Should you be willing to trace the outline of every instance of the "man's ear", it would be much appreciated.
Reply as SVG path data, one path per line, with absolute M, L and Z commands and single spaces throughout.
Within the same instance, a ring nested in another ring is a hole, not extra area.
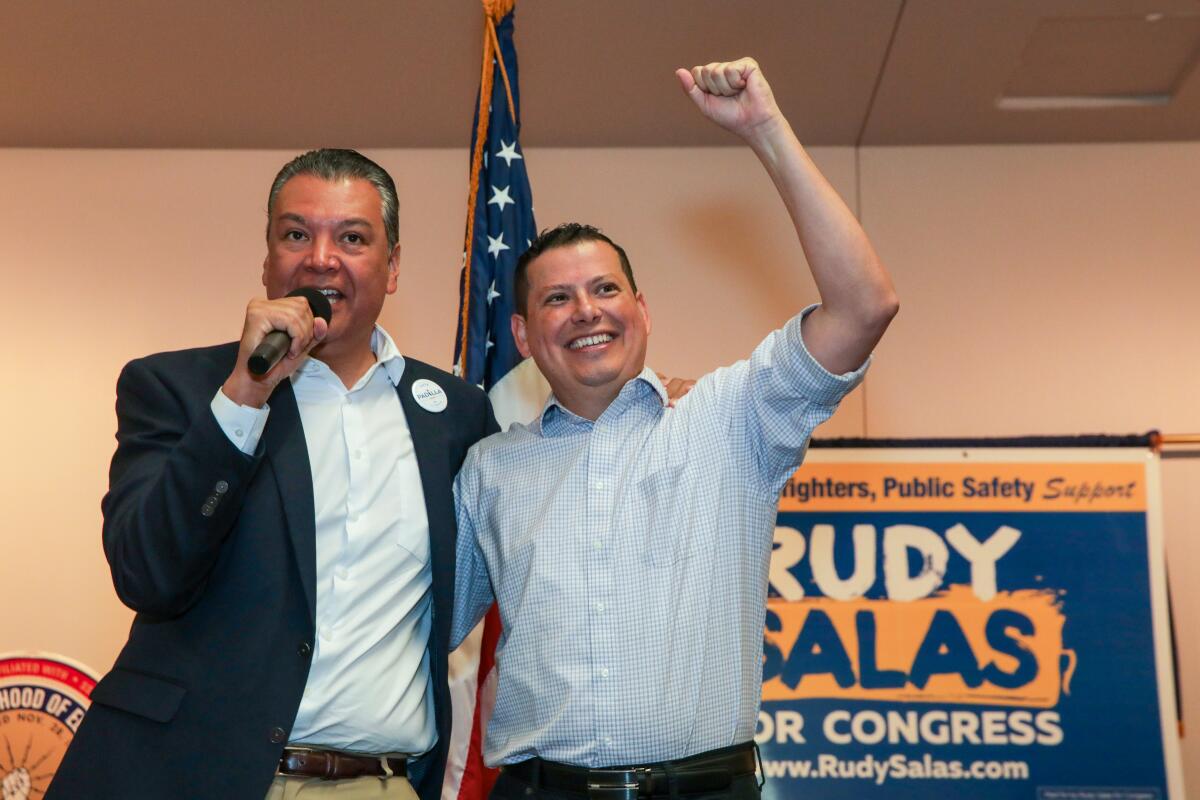
M 397 289 L 400 258 L 401 252 L 401 244 L 397 243 L 391 250 L 387 261 L 388 277 L 386 292 L 390 294 L 394 293 Z
M 527 341 L 526 334 L 526 321 L 522 315 L 514 313 L 511 317 L 510 321 L 512 334 L 518 350 L 523 358 L 528 358 L 531 354 Z
M 644 321 L 647 337 L 650 333 L 651 329 L 651 319 L 647 304 L 644 295 L 639 292 L 636 297 L 637 302 Z

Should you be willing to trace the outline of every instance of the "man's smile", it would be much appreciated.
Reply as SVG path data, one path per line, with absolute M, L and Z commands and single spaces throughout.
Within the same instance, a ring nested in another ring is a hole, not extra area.
M 614 340 L 615 336 L 610 333 L 596 333 L 574 339 L 567 344 L 568 349 L 575 351 L 597 349 Z

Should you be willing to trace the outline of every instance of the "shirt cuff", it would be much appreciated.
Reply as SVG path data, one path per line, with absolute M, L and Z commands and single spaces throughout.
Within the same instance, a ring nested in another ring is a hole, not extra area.
M 265 404 L 261 409 L 237 404 L 225 395 L 219 387 L 210 404 L 215 420 L 232 444 L 247 455 L 253 455 L 256 449 L 270 411 L 269 404 Z
M 801 369 L 805 375 L 805 382 L 808 386 L 810 399 L 820 404 L 831 405 L 839 403 L 842 398 L 861 383 L 872 361 L 872 356 L 868 356 L 859 367 L 852 371 L 841 374 L 831 373 L 813 357 L 804 342 L 801 327 L 803 319 L 820 305 L 814 304 L 806 308 L 784 326 L 784 336 L 792 342 L 801 355 Z

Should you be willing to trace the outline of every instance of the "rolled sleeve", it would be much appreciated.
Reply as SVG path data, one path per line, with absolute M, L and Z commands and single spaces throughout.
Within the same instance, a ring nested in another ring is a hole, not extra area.
M 814 304 L 804 309 L 801 313 L 786 323 L 779 333 L 785 338 L 787 349 L 795 352 L 798 360 L 797 364 L 807 396 L 812 402 L 824 405 L 837 405 L 851 391 L 861 383 L 872 361 L 871 355 L 855 370 L 840 374 L 831 373 L 812 356 L 803 339 L 802 330 L 803 319 L 820 305 Z
M 737 417 L 742 434 L 751 443 L 756 462 L 754 473 L 767 494 L 774 497 L 802 461 L 812 432 L 832 415 L 843 398 L 861 382 L 870 364 L 870 357 L 855 370 L 841 375 L 831 373 L 814 358 L 804 343 L 801 326 L 804 318 L 818 306 L 814 305 L 805 309 L 767 337 L 755 350 L 746 364 L 741 396 L 746 415 Z

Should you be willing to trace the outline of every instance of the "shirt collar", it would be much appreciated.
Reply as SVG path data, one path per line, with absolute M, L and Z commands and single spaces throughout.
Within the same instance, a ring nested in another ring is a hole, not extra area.
M 376 358 L 377 365 L 383 368 L 390 382 L 394 387 L 398 387 L 405 368 L 405 361 L 390 335 L 380 326 L 376 324 L 373 330 L 370 343 L 372 351 Z M 293 383 L 299 380 L 306 374 L 310 375 L 322 369 L 329 369 L 326 365 L 318 359 L 309 357 L 290 377 Z
M 628 381 L 604 413 L 606 414 L 614 406 L 623 407 L 635 402 L 649 402 L 651 398 L 659 405 L 665 407 L 668 403 L 668 396 L 665 388 L 654 371 L 648 367 L 644 367 L 641 373 Z M 591 425 L 591 421 L 577 415 L 561 404 L 552 392 L 545 403 L 541 412 L 531 426 L 538 433 L 544 435 L 553 435 L 564 430 L 558 426 L 560 422 L 574 426 L 582 424 Z
M 390 381 L 394 386 L 398 386 L 405 367 L 405 361 L 390 335 L 380 326 L 376 324 L 372 333 L 371 346 L 376 358 L 386 372 Z

